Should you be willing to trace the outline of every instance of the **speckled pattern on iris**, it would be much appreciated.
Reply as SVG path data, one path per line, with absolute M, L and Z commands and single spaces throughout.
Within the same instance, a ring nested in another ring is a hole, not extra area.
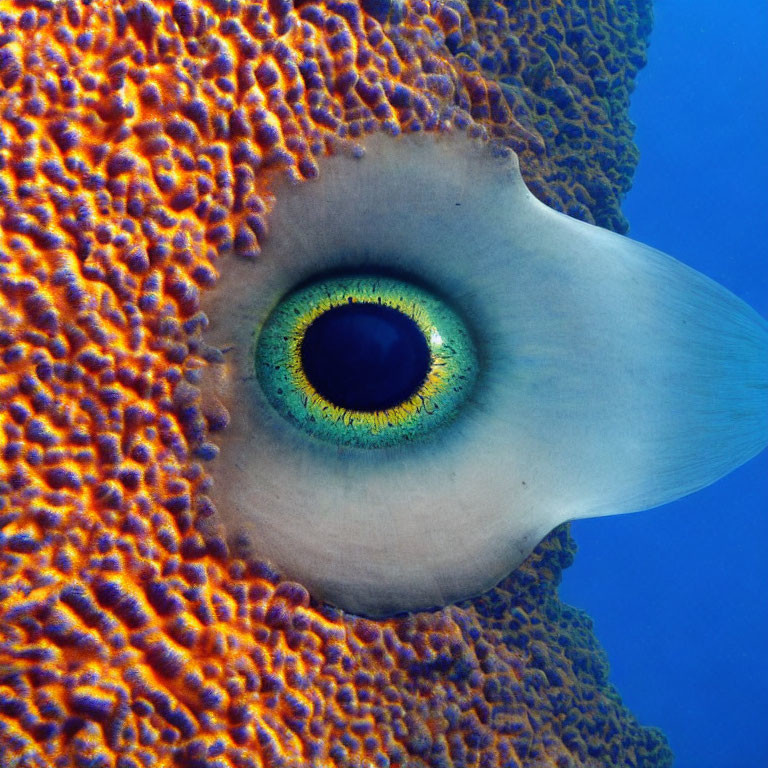
M 372 448 L 424 439 L 452 419 L 471 391 L 477 374 L 477 360 L 470 332 L 446 303 L 429 292 L 401 280 L 361 275 L 322 279 L 283 298 L 260 333 L 255 356 L 256 375 L 268 400 L 279 413 L 307 433 L 331 443 Z M 368 304 L 387 308 L 409 319 L 424 347 L 427 363 L 422 381 L 394 406 L 360 409 L 336 406 L 314 388 L 301 360 L 308 327 L 331 308 L 344 309 L 353 305 L 359 307 Z
M 217 453 L 213 433 L 227 426 L 226 412 L 202 408 L 196 386 L 201 368 L 218 354 L 197 340 L 206 323 L 198 297 L 215 282 L 217 254 L 230 249 L 255 258 L 265 233 L 271 180 L 287 172 L 300 181 L 318 174 L 317 158 L 370 132 L 465 130 L 501 140 L 517 150 L 527 184 L 548 205 L 619 231 L 626 229 L 618 205 L 637 161 L 626 111 L 634 76 L 643 63 L 650 11 L 646 1 L 388 2 L 381 0 L 310 2 L 0 0 L 0 536 L 0 762 L 3 766 L 77 768 L 316 766 L 668 766 L 672 758 L 661 734 L 639 726 L 611 687 L 587 617 L 559 603 L 554 589 L 574 550 L 565 528 L 552 533 L 523 567 L 483 598 L 434 612 L 373 622 L 310 603 L 307 591 L 258 564 L 233 559 L 221 539 L 204 539 L 195 524 L 213 513 L 204 461 Z

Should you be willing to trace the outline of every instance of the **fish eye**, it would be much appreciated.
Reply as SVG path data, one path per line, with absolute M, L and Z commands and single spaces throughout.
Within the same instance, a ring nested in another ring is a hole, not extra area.
M 366 139 L 363 156 L 341 154 L 324 160 L 318 180 L 279 189 L 263 254 L 256 258 L 225 257 L 218 286 L 208 299 L 206 343 L 222 350 L 221 361 L 205 370 L 202 388 L 208 407 L 230 411 L 230 425 L 216 435 L 220 455 L 211 464 L 216 517 L 238 554 L 268 561 L 286 577 L 302 582 L 314 596 L 353 612 L 376 617 L 441 605 L 482 593 L 519 565 L 546 534 L 565 520 L 648 509 L 708 485 L 760 451 L 768 440 L 768 323 L 727 290 L 663 253 L 606 230 L 570 218 L 543 205 L 525 187 L 513 154 L 455 135 Z M 371 351 L 387 335 L 392 349 Z
M 255 347 L 255 372 L 261 388 L 276 412 L 307 434 L 338 447 L 379 448 L 422 440 L 453 419 L 473 387 L 477 373 L 477 357 L 469 330 L 445 300 L 411 282 L 373 274 L 349 275 L 322 278 L 290 292 L 278 302 L 261 329 Z

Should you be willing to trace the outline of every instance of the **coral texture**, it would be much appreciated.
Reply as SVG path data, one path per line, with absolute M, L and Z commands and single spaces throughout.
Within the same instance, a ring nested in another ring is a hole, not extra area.
M 266 567 L 233 559 L 221 539 L 204 539 L 196 524 L 212 512 L 204 462 L 217 452 L 210 434 L 226 426 L 226 413 L 202 410 L 195 385 L 201 368 L 218 353 L 200 345 L 200 293 L 216 281 L 216 255 L 229 248 L 254 257 L 264 235 L 274 174 L 313 178 L 319 158 L 342 140 L 361 138 L 366 132 L 464 129 L 500 139 L 518 150 L 526 179 L 542 200 L 585 219 L 623 230 L 618 204 L 636 162 L 626 108 L 634 74 L 643 62 L 649 8 L 622 2 L 401 2 L 380 0 L 309 2 L 0 0 L 0 556 L 0 765 L 92 768 L 296 766 L 664 766 L 671 758 L 661 735 L 639 727 L 611 689 L 587 619 L 558 603 L 554 589 L 572 548 L 563 530 L 548 539 L 526 565 L 484 598 L 432 613 L 372 622 L 313 605 L 302 586 L 281 580 Z

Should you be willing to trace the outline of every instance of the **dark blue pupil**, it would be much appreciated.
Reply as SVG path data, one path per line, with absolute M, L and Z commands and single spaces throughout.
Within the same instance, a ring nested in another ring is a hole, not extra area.
M 345 409 L 371 412 L 390 408 L 401 404 L 417 392 L 425 380 L 430 366 L 430 351 L 423 333 L 410 317 L 390 307 L 372 303 L 347 303 L 330 309 L 315 319 L 306 330 L 300 349 L 301 364 L 307 378 L 316 391 L 332 404 Z

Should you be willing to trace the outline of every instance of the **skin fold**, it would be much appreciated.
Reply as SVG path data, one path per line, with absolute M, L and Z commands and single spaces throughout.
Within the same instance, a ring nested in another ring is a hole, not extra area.
M 206 462 L 217 455 L 216 432 L 227 428 L 228 413 L 199 396 L 200 372 L 221 356 L 200 340 L 208 321 L 200 309 L 201 295 L 215 284 L 221 254 L 257 260 L 266 237 L 276 179 L 312 183 L 323 156 L 364 144 L 368 133 L 453 132 L 497 140 L 516 151 L 527 187 L 543 202 L 576 218 L 624 232 L 619 205 L 638 159 L 626 110 L 650 26 L 649 4 L 544 0 L 523 3 L 249 2 L 84 2 L 3 0 L 0 4 L 0 196 L 0 555 L 0 765 L 92 768 L 282 766 L 668 766 L 672 756 L 661 733 L 638 725 L 607 680 L 607 664 L 585 615 L 559 602 L 556 587 L 575 550 L 566 526 L 550 534 L 523 565 L 482 597 L 440 609 L 373 622 L 313 601 L 302 585 L 283 580 L 266 564 L 240 559 L 205 523 L 215 514 Z

